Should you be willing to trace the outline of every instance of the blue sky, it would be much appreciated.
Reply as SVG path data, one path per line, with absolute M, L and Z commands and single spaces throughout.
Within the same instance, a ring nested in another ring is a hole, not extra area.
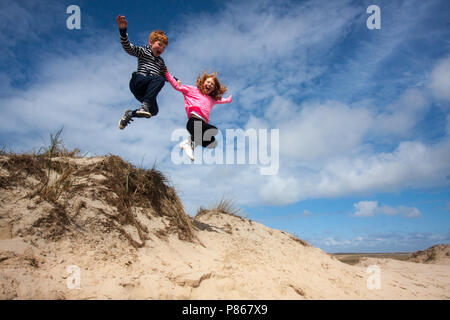
M 136 165 L 150 167 L 155 163 L 169 178 L 178 191 L 188 213 L 194 214 L 199 207 L 215 204 L 224 196 L 233 200 L 244 215 L 263 224 L 295 234 L 327 252 L 376 252 L 421 250 L 437 243 L 450 243 L 450 22 L 448 1 L 316 1 L 17 1 L 0 3 L 1 39 L 3 46 L 0 56 L 0 146 L 15 152 L 35 150 L 47 143 L 49 134 L 64 126 L 63 137 L 67 148 L 78 148 L 91 155 L 117 154 Z M 169 44 L 163 56 L 172 74 L 187 84 L 193 84 L 201 70 L 216 71 L 233 96 L 232 104 L 215 106 L 209 120 L 220 129 L 280 129 L 279 172 L 272 176 L 261 176 L 258 165 L 175 165 L 170 157 L 176 142 L 170 140 L 174 130 L 184 128 L 186 120 L 182 96 L 167 84 L 158 97 L 161 112 L 154 119 L 135 121 L 122 132 L 116 126 L 125 108 L 138 105 L 128 88 L 129 78 L 138 63 L 121 48 L 115 17 L 119 14 L 126 15 L 130 40 L 137 45 L 146 44 L 150 31 L 163 29 L 169 35 Z M 66 8 L 74 3 L 81 8 L 81 30 L 68 30 Z M 368 5 L 377 4 L 381 10 L 381 30 L 369 30 L 366 25 Z

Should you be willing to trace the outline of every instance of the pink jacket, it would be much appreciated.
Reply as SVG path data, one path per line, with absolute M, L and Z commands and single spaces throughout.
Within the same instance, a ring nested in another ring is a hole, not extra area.
M 185 101 L 185 110 L 189 119 L 191 112 L 194 112 L 201 116 L 209 124 L 209 116 L 212 109 L 215 104 L 223 104 L 232 102 L 231 96 L 225 99 L 219 100 L 215 100 L 211 97 L 202 93 L 196 86 L 181 85 L 175 80 L 168 71 L 165 76 L 175 90 L 179 91 L 183 94 Z

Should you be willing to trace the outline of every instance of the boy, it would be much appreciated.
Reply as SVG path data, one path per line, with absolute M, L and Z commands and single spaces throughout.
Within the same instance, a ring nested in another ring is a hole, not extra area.
M 133 110 L 126 110 L 123 116 L 119 122 L 119 128 L 123 129 L 129 124 L 133 117 L 142 118 L 149 118 L 158 114 L 158 106 L 156 98 L 166 81 L 164 76 L 167 69 L 164 60 L 159 56 L 164 52 L 165 48 L 168 44 L 168 39 L 164 32 L 160 30 L 156 30 L 151 33 L 149 37 L 149 46 L 143 46 L 137 47 L 130 43 L 127 33 L 127 22 L 124 16 L 119 15 L 116 20 L 119 27 L 121 43 L 124 50 L 129 54 L 137 57 L 138 61 L 137 71 L 133 73 L 129 85 L 131 91 L 138 101 L 142 103 L 140 109 Z

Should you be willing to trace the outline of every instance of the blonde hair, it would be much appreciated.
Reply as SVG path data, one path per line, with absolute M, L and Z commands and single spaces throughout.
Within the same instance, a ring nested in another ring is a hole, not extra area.
M 213 74 L 208 74 L 207 72 L 203 72 L 201 73 L 200 73 L 197 79 L 197 84 L 196 82 L 197 87 L 202 93 L 206 95 L 203 84 L 209 78 L 213 78 L 214 84 L 215 82 L 215 87 L 209 95 L 210 96 L 215 100 L 220 100 L 222 99 L 222 95 L 228 90 L 227 87 L 221 84 L 217 77 L 217 72 L 211 73 Z
M 157 41 L 159 41 L 163 43 L 167 46 L 168 44 L 168 38 L 164 32 L 165 31 L 159 30 L 154 30 L 149 36 L 149 41 L 150 43 L 154 43 Z

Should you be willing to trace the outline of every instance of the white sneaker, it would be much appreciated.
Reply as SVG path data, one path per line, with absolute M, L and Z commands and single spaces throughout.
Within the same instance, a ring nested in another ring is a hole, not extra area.
M 180 143 L 179 146 L 184 152 L 191 160 L 192 161 L 194 161 L 194 149 L 195 147 L 194 142 L 190 141 L 192 140 L 188 138 Z

